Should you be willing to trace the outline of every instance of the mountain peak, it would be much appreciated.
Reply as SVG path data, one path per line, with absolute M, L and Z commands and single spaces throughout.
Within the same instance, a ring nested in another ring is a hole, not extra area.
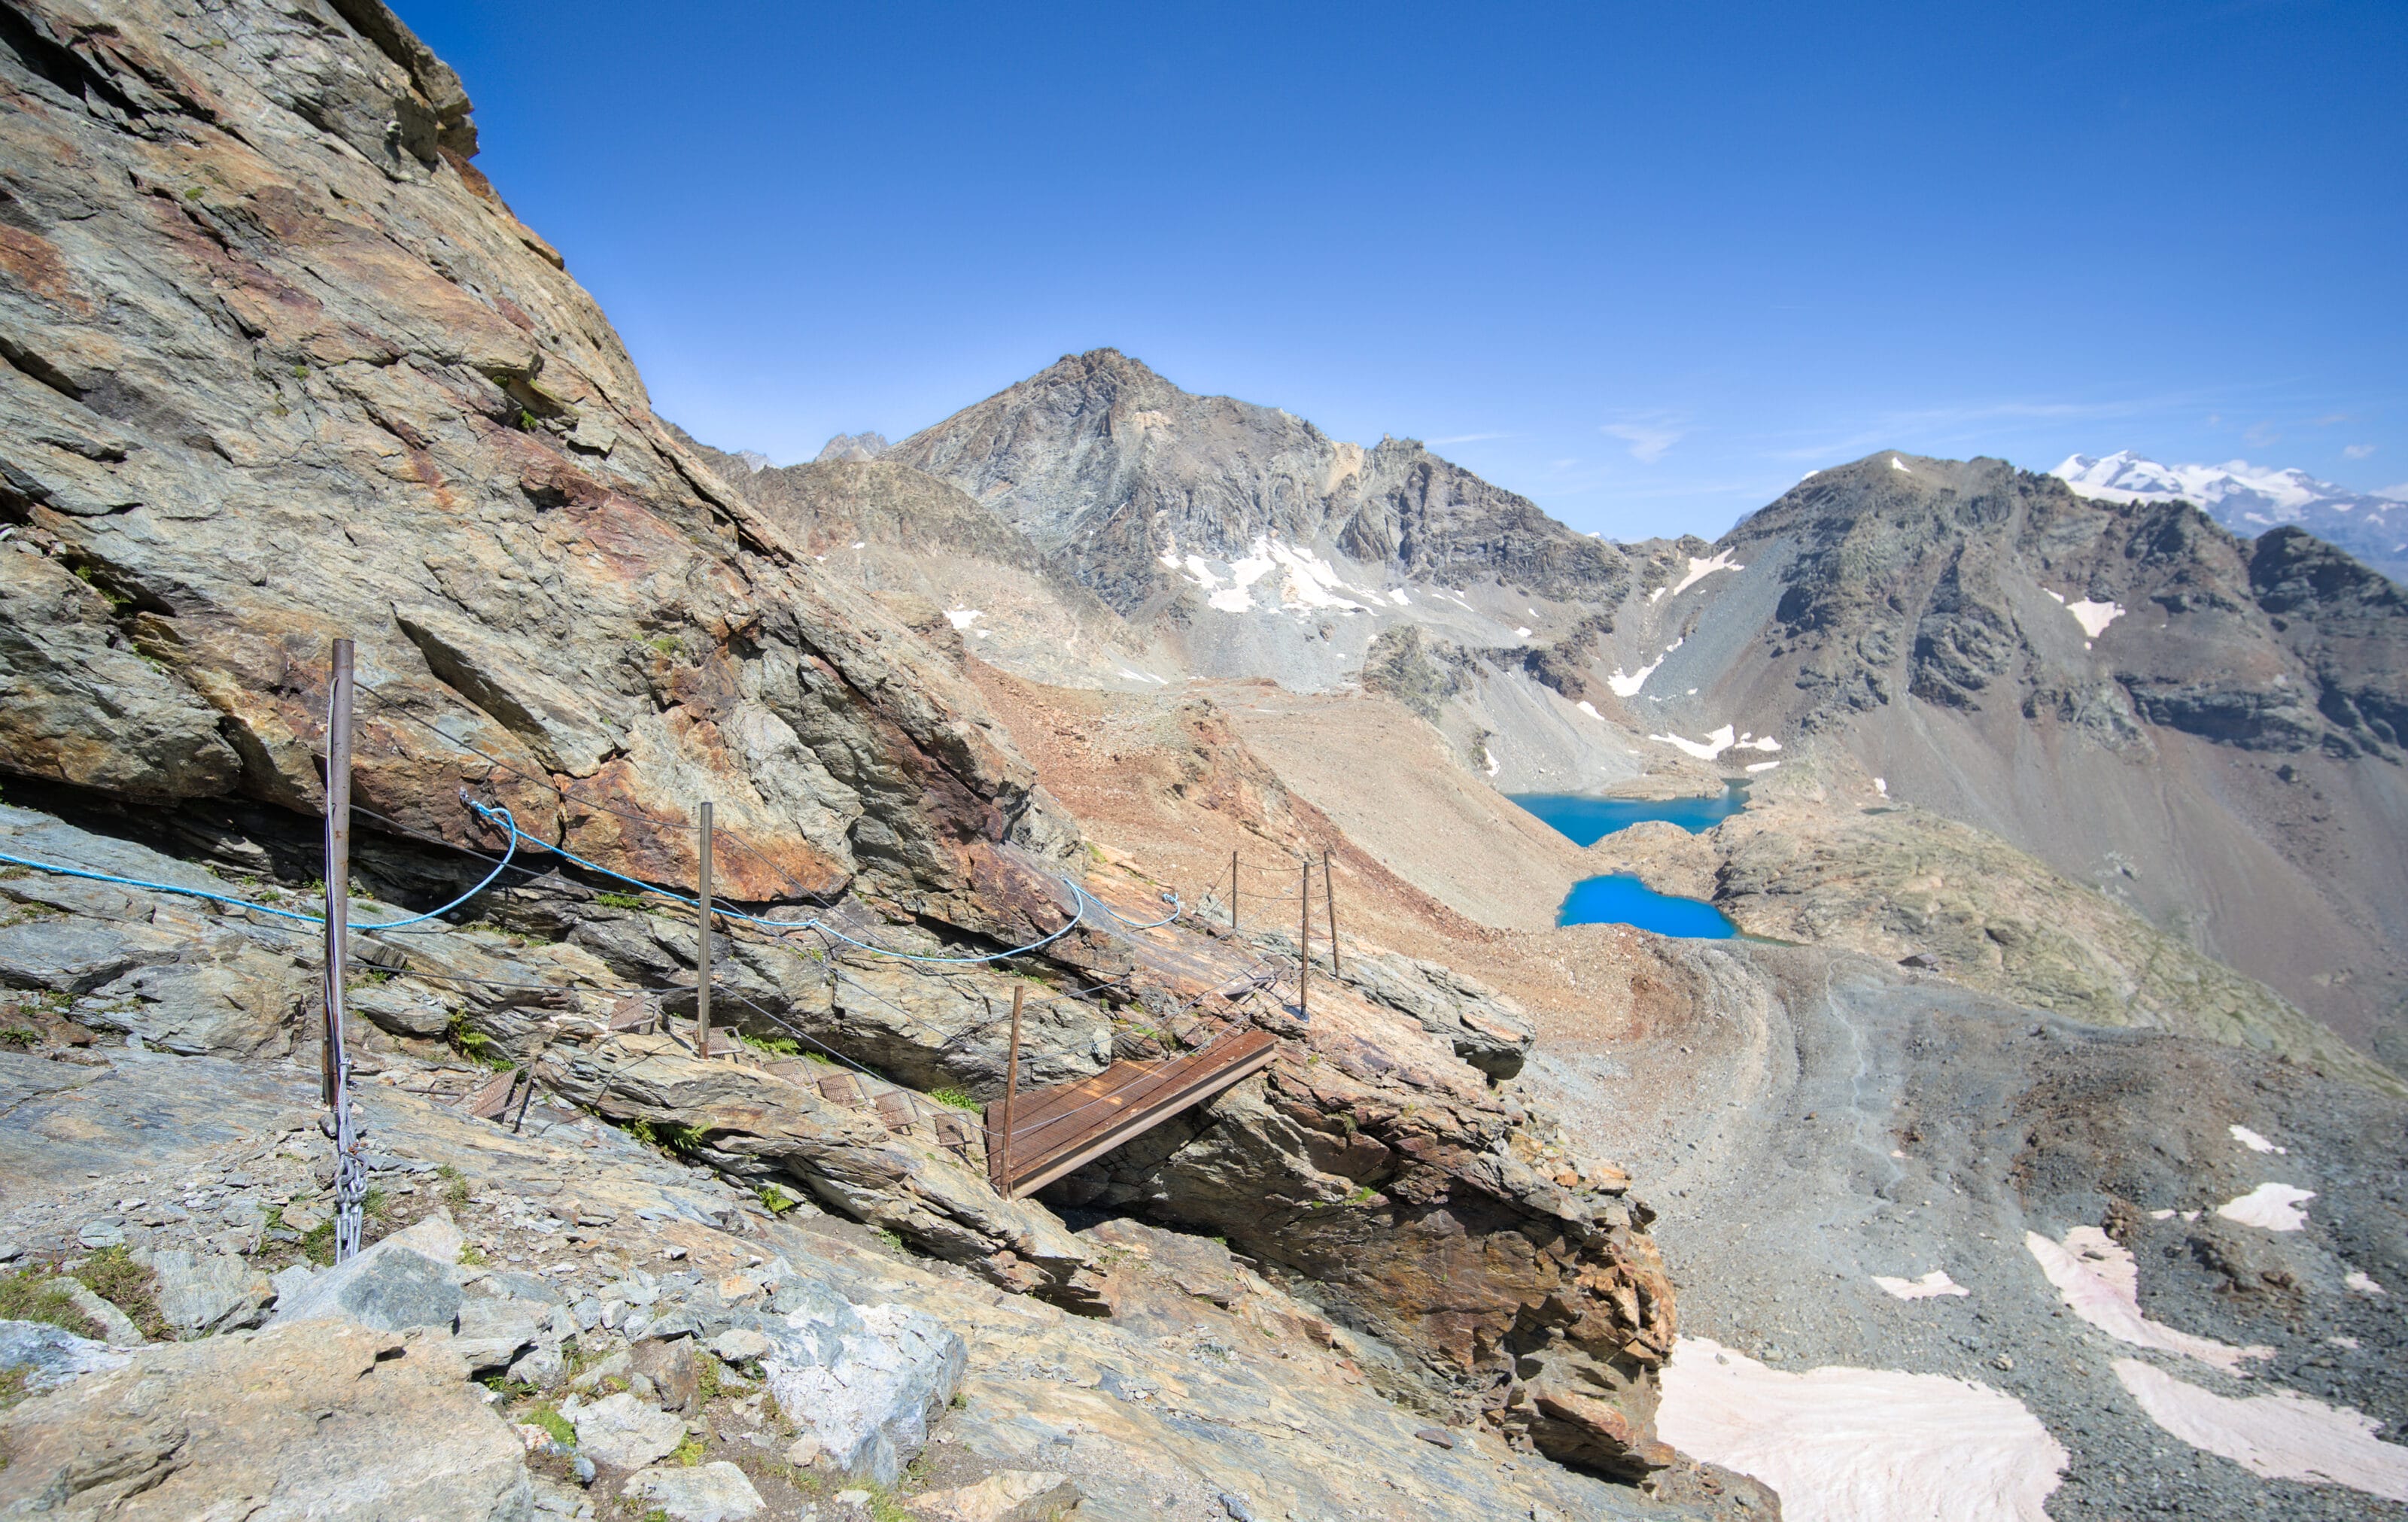
M 2283 525 L 2296 525 L 2344 549 L 2394 580 L 2408 580 L 2408 505 L 2389 493 L 2359 493 L 2295 467 L 2270 470 L 2238 459 L 2220 464 L 2162 464 L 2127 449 L 2104 456 L 2071 455 L 2051 472 L 2081 495 L 2121 503 L 2190 500 L 2229 531 L 2251 538 Z

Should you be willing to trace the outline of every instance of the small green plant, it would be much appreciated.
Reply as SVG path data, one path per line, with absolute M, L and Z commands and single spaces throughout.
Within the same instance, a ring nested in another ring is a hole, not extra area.
M 690 1434 L 680 1443 L 670 1457 L 671 1460 L 681 1467 L 695 1467 L 702 1463 L 706 1456 L 706 1449 L 701 1438 Z
M 331 1216 L 302 1234 L 298 1244 L 301 1253 L 311 1262 L 321 1267 L 332 1266 L 335 1257 L 335 1244 L 336 1223 Z
M 628 1120 L 626 1128 L 630 1134 L 644 1145 L 656 1146 L 660 1145 L 655 1129 L 648 1119 L 639 1117 Z
M 890 1229 L 879 1228 L 876 1232 L 879 1239 L 889 1247 L 897 1251 L 904 1251 L 905 1245 L 899 1235 Z
M 532 433 L 539 427 L 538 421 L 531 412 L 523 407 L 518 414 L 516 425 L 521 431 Z
M 458 1255 L 458 1263 L 463 1266 L 478 1267 L 490 1265 L 490 1259 L 473 1244 L 464 1244 Z
M 607 907 L 628 910 L 642 910 L 646 905 L 646 901 L 640 896 L 630 893 L 605 890 L 595 892 L 595 903 Z
M 79 1336 L 99 1339 L 103 1331 L 76 1306 L 69 1293 L 58 1280 L 32 1268 L 0 1278 L 0 1319 L 36 1321 L 60 1328 Z
M 719 1398 L 723 1391 L 723 1365 L 715 1355 L 705 1352 L 698 1359 L 696 1365 L 697 1395 L 698 1403 L 706 1404 Z
M 917 1517 L 904 1507 L 893 1493 L 885 1487 L 871 1485 L 867 1509 L 873 1522 L 917 1522 Z
M 927 1097 L 941 1104 L 957 1109 L 977 1112 L 984 1107 L 970 1095 L 967 1089 L 958 1086 L 949 1086 L 930 1091 Z
M 660 1508 L 654 1508 L 643 1514 L 638 1522 L 674 1522 L 667 1512 Z
M 502 1053 L 490 1036 L 469 1025 L 466 1011 L 454 1011 L 448 1021 L 445 1031 L 446 1043 L 456 1052 L 471 1060 L 497 1071 L 506 1070 L 515 1065 L 511 1060 Z
M 381 1222 L 386 1221 L 390 1217 L 391 1202 L 387 1191 L 380 1188 L 371 1188 L 362 1198 L 362 1208 L 365 1218 Z
M 575 1447 L 576 1436 L 573 1425 L 552 1405 L 544 1404 L 535 1408 L 522 1418 L 526 1424 L 535 1426 L 546 1432 L 564 1447 Z
M 704 1145 L 705 1133 L 699 1126 L 680 1122 L 667 1126 L 664 1141 L 666 1145 L 678 1156 L 689 1158 L 700 1152 Z
M 745 1045 L 770 1056 L 794 1057 L 801 1054 L 800 1045 L 795 1038 L 786 1036 L 760 1036 L 739 1031 L 738 1039 Z
M 106 1247 L 93 1254 L 74 1274 L 95 1293 L 123 1311 L 146 1338 L 155 1341 L 169 1336 L 169 1330 L 155 1299 L 155 1277 L 151 1271 L 136 1263 L 125 1246 Z
M 295 363 L 293 366 L 293 373 L 295 377 L 306 380 L 308 377 L 309 371 L 306 363 Z
M 454 1208 L 465 1207 L 470 1197 L 470 1189 L 465 1176 L 457 1167 L 449 1163 L 438 1166 L 437 1174 L 443 1182 L 442 1198 L 447 1204 Z
M 25 1365 L 0 1369 L 0 1411 L 4 1411 L 23 1399 L 30 1371 Z M 5 1461 L 0 1461 L 0 1468 L 5 1468 Z
M 795 1208 L 800 1202 L 773 1184 L 765 1184 L 759 1188 L 758 1197 L 763 1206 L 774 1216 L 780 1216 Z
M 20 1050 L 27 1049 L 37 1044 L 40 1038 L 38 1031 L 25 1027 L 9 1027 L 0 1030 L 0 1045 L 11 1046 Z
M 538 1392 L 538 1387 L 529 1382 L 510 1379 L 506 1373 L 494 1373 L 483 1377 L 479 1382 L 500 1397 L 504 1401 L 514 1401 L 525 1399 Z

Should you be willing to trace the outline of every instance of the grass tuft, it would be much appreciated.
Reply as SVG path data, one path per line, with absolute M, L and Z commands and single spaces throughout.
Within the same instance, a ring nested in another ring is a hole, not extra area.
M 55 1278 L 29 1268 L 0 1279 L 0 1318 L 39 1322 L 60 1328 L 76 1335 L 99 1340 L 103 1330 L 78 1308 L 68 1293 Z

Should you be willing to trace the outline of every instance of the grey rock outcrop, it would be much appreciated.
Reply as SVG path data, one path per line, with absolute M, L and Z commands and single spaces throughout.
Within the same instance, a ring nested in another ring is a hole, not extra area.
M 185 1336 L 205 1335 L 256 1325 L 275 1294 L 266 1277 L 232 1254 L 161 1249 L 151 1254 L 151 1269 L 156 1277 L 155 1293 L 160 1311 L 169 1327 Z
M 463 1240 L 449 1219 L 434 1217 L 381 1240 L 347 1261 L 318 1273 L 277 1302 L 274 1326 L 323 1320 L 343 1321 L 382 1332 L 430 1327 L 451 1331 L 461 1312 L 463 1295 L 454 1263 Z
M 131 1356 L 114 1349 L 107 1343 L 81 1337 L 46 1323 L 0 1318 L 0 1372 L 22 1371 L 27 1392 L 37 1394 L 88 1374 L 123 1367 Z
M 892 1486 L 926 1440 L 931 1423 L 960 1387 L 966 1365 L 966 1347 L 960 1336 L 926 1316 L 896 1303 L 854 1307 L 824 1295 L 787 1315 L 782 1330 L 773 1330 L 773 1348 L 760 1358 L 765 1379 L 781 1412 L 819 1445 L 833 1465 L 845 1475 Z

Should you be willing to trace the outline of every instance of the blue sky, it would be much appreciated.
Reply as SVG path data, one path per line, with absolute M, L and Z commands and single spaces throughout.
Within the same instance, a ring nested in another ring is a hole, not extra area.
M 401 0 L 401 14 L 462 73 L 477 104 L 488 176 L 601 302 L 642 365 L 658 409 L 713 444 L 805 459 L 838 430 L 905 435 L 1075 350 L 1117 346 L 1188 389 L 1285 406 L 1344 439 L 1412 434 L 1581 528 L 1620 537 L 1721 530 L 1813 469 L 1885 448 L 2050 467 L 2071 450 L 2297 466 L 2361 490 L 2408 483 L 2408 5 L 2379 3 L 1428 7 L 520 6 Z

